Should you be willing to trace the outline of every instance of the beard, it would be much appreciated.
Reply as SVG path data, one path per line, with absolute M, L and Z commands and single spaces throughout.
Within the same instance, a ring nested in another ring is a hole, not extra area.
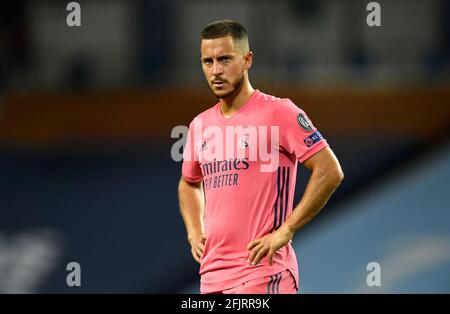
M 209 85 L 211 92 L 219 99 L 228 98 L 228 97 L 237 95 L 242 88 L 244 81 L 244 73 L 242 73 L 242 75 L 235 80 L 235 81 L 230 84 L 232 88 L 228 91 L 224 93 L 222 90 L 214 90 L 214 87 L 211 85 Z

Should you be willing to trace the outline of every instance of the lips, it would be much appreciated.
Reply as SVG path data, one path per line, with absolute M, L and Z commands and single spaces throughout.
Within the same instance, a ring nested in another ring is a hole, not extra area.
M 224 85 L 226 82 L 224 81 L 220 81 L 216 80 L 212 82 L 212 85 L 216 87 L 220 87 Z

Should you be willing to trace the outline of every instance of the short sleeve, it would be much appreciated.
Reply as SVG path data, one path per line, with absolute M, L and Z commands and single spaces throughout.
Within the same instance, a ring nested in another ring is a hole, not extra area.
M 183 153 L 182 176 L 186 181 L 191 182 L 197 182 L 202 181 L 203 177 L 195 146 L 196 146 L 195 138 L 194 134 L 193 123 L 191 123 L 189 127 L 186 143 Z
M 326 140 L 313 124 L 304 111 L 298 107 L 291 101 L 288 99 L 284 99 L 279 103 L 278 103 L 274 113 L 276 123 L 280 128 L 280 146 L 281 150 L 294 155 L 302 163 L 324 148 L 329 146 Z

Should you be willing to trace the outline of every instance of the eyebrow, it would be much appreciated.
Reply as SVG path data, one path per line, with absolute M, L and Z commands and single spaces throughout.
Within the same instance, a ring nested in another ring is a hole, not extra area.
M 223 54 L 225 55 L 220 55 L 215 59 L 222 60 L 226 58 L 233 58 L 233 55 L 229 54 Z M 208 61 L 213 59 L 213 57 L 201 57 L 201 61 Z

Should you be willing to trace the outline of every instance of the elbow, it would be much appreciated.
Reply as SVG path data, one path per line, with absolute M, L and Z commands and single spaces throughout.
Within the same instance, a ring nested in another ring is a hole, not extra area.
M 333 182 L 337 188 L 340 184 L 341 184 L 344 179 L 344 174 L 340 166 L 339 165 L 334 169 L 333 169 L 331 177 L 332 177 Z
M 327 186 L 331 189 L 334 190 L 338 187 L 339 187 L 342 182 L 344 178 L 344 174 L 341 168 L 337 165 L 336 167 L 329 167 L 322 169 L 318 169 L 317 173 L 318 179 L 319 177 L 323 184 Z
M 339 165 L 335 165 L 335 166 L 328 170 L 327 173 L 327 178 L 329 183 L 335 188 L 336 188 L 341 184 L 344 179 L 344 174 L 340 166 Z

